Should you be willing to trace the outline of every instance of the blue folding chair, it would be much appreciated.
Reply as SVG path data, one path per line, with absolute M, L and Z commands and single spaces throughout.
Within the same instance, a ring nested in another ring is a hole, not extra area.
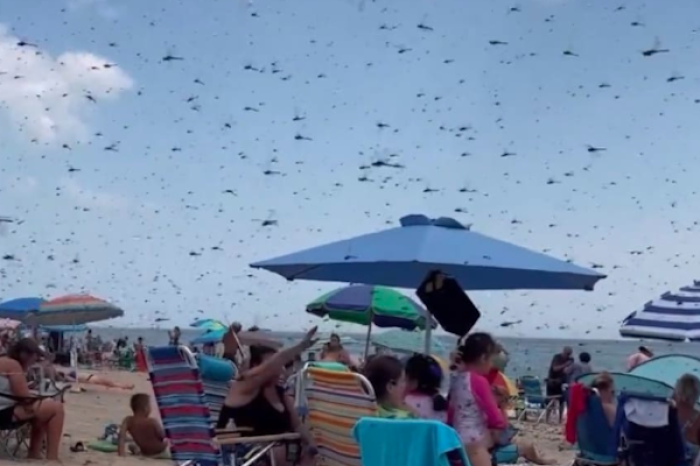
M 684 466 L 690 464 L 676 410 L 670 403 L 668 399 L 654 396 L 624 392 L 619 397 L 615 429 L 615 436 L 619 439 L 619 446 L 620 458 L 629 466 Z M 662 420 L 659 426 L 658 411 L 667 412 L 667 420 Z M 655 422 L 643 422 L 651 419 Z
M 518 411 L 519 409 L 518 421 L 526 420 L 527 414 L 534 413 L 537 417 L 538 424 L 546 416 L 547 410 L 551 409 L 556 403 L 559 397 L 547 397 L 544 392 L 541 381 L 538 377 L 532 376 L 524 376 L 520 378 L 520 385 L 522 389 L 522 395 L 519 401 Z
M 584 411 L 580 414 L 576 421 L 576 439 L 579 450 L 574 464 L 581 465 L 610 466 L 619 464 L 617 448 L 617 441 L 614 428 L 610 424 L 606 416 L 596 389 L 589 389 L 586 393 L 586 402 Z

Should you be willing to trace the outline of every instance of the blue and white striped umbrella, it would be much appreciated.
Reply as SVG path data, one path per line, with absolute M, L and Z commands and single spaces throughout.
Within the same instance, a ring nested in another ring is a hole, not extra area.
M 695 281 L 693 286 L 686 286 L 675 292 L 665 292 L 659 299 L 646 303 L 643 309 L 632 313 L 624 320 L 620 329 L 620 334 L 624 337 L 657 339 L 679 341 L 700 341 L 700 281 Z

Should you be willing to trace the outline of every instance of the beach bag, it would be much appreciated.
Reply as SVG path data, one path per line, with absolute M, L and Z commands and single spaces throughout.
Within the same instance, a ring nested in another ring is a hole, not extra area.
M 444 330 L 459 337 L 466 335 L 475 325 L 481 315 L 477 308 L 455 279 L 440 272 L 436 271 L 430 273 L 416 291 L 418 297 Z

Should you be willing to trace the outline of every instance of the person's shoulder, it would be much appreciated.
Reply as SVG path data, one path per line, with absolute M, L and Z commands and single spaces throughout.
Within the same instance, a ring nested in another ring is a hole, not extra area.
M 122 425 L 126 427 L 128 430 L 133 423 L 133 419 L 135 418 L 131 415 L 128 415 L 124 417 L 122 421 Z
M 7 372 L 15 372 L 19 371 L 24 372 L 21 366 L 18 361 L 6 356 L 2 356 L 4 357 L 0 357 L 0 371 Z

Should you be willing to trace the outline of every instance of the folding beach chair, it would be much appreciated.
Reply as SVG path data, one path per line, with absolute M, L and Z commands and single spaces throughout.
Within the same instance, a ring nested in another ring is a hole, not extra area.
M 669 403 L 668 399 L 653 396 L 623 392 L 619 398 L 615 429 L 615 436 L 620 439 L 618 447 L 621 459 L 628 466 L 678 466 L 691 463 L 686 453 L 685 443 L 679 422 L 676 409 Z
M 0 425 L 0 456 L 7 456 L 14 459 L 18 458 L 19 452 L 24 449 L 28 449 L 30 434 L 30 421 L 20 421 L 18 422 L 12 422 L 6 425 Z M 0 398 L 10 399 L 18 404 L 31 403 L 47 399 L 55 399 L 62 402 L 66 391 L 71 387 L 67 386 L 60 389 L 56 388 L 47 389 L 44 393 L 36 393 L 36 395 L 29 397 L 19 397 L 5 393 L 0 393 Z
M 617 465 L 619 461 L 617 449 L 617 441 L 614 428 L 610 424 L 606 416 L 596 389 L 581 388 L 581 393 L 585 396 L 584 409 L 575 420 L 576 440 L 578 451 L 574 465 L 608 466 Z
M 533 414 L 537 416 L 536 423 L 541 422 L 549 410 L 553 409 L 558 402 L 558 397 L 548 397 L 544 394 L 542 384 L 538 377 L 530 376 L 524 376 L 520 378 L 520 384 L 523 392 L 520 398 L 518 410 L 519 410 L 518 421 L 527 420 L 527 414 Z
M 377 408 L 373 390 L 368 380 L 359 374 L 348 371 L 331 370 L 308 366 L 299 375 L 299 386 L 308 406 L 308 413 L 305 422 L 318 448 L 317 466 L 361 466 L 359 447 L 352 433 L 353 428 L 357 421 L 364 417 L 377 415 Z
M 275 446 L 300 439 L 298 434 L 285 434 L 276 436 L 242 437 L 240 430 L 215 431 L 211 423 L 211 415 L 207 405 L 203 385 L 195 358 L 189 349 L 183 346 L 148 347 L 147 362 L 151 381 L 166 435 L 169 441 L 172 458 L 182 466 L 205 466 L 234 465 L 250 466 L 266 455 L 274 466 L 274 457 L 269 454 Z
M 308 402 L 306 398 L 305 385 L 307 384 L 302 383 L 302 379 L 311 367 L 330 371 L 347 372 L 351 370 L 344 364 L 336 362 L 314 361 L 308 361 L 301 370 L 291 376 L 287 382 L 287 389 L 293 389 L 293 393 L 295 404 L 295 409 L 302 420 L 304 420 L 308 414 Z
M 30 433 L 30 424 L 27 422 L 13 422 L 7 425 L 0 425 L 0 457 L 7 457 L 11 459 L 19 459 L 19 451 L 28 449 Z
M 430 420 L 395 420 L 375 418 L 364 418 L 359 420 L 353 430 L 353 435 L 359 445 L 362 466 L 440 466 L 444 465 L 457 466 L 471 466 L 465 453 L 461 440 L 455 430 L 442 422 Z

